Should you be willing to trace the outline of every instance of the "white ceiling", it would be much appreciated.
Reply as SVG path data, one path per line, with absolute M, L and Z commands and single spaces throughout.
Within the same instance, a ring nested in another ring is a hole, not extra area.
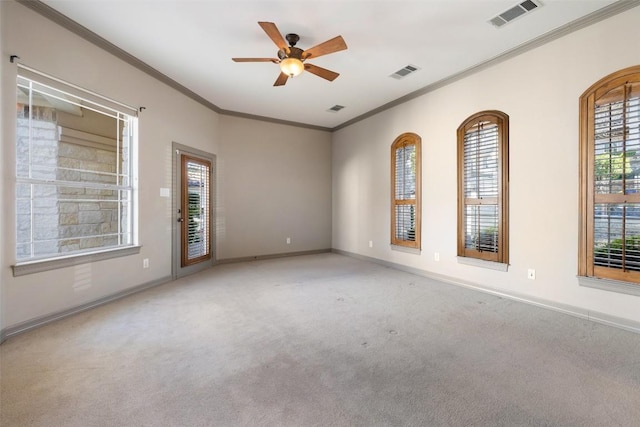
M 334 128 L 384 105 L 498 56 L 571 23 L 589 21 L 599 9 L 616 7 L 616 0 L 542 0 L 543 6 L 497 29 L 486 21 L 523 0 L 288 0 L 137 0 L 133 1 L 99 0 L 72 1 L 42 0 L 48 5 L 224 110 L 329 128 Z M 347 50 L 320 57 L 308 62 L 341 73 L 335 81 L 330 82 L 306 72 L 280 87 L 272 86 L 279 73 L 278 65 L 271 63 L 234 63 L 231 57 L 277 57 L 277 48 L 259 26 L 258 21 L 273 21 L 283 34 L 296 32 L 300 37 L 297 47 L 305 49 L 341 34 L 349 46 Z M 421 69 L 401 80 L 390 78 L 391 74 L 409 64 Z M 326 111 L 336 103 L 347 107 L 336 113 Z

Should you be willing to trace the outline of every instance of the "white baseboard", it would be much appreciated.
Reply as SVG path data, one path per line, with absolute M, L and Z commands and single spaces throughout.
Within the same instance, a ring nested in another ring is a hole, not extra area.
M 13 325 L 7 328 L 0 330 L 0 344 L 9 338 L 36 328 L 90 309 L 117 300 L 146 289 L 172 281 L 171 277 L 167 276 L 108 296 L 65 310 L 33 319 Z M 322 253 L 330 253 L 332 249 L 325 249 L 264 255 L 218 260 L 217 259 L 215 265 L 229 263 L 252 261 L 304 255 L 308 255 Z
M 436 273 L 383 260 L 346 251 L 332 248 L 332 252 L 359 259 L 375 263 L 387 267 L 432 279 L 449 284 L 463 287 L 521 302 L 563 313 L 602 324 L 615 327 L 640 334 L 640 323 L 632 320 L 606 314 L 574 306 L 551 301 L 488 286 Z
M 108 303 L 145 290 L 157 286 L 170 282 L 172 278 L 168 276 L 133 287 L 126 290 L 109 295 L 87 303 L 61 311 L 51 314 L 39 317 L 11 326 L 0 331 L 0 344 L 9 338 L 56 321 L 76 314 Z
M 371 262 L 387 267 L 436 280 L 442 282 L 471 289 L 548 309 L 606 325 L 615 327 L 640 334 L 640 322 L 622 318 L 573 306 L 537 298 L 487 286 L 416 268 L 354 253 L 337 249 L 326 249 L 282 254 L 278 254 L 218 260 L 216 264 L 239 262 L 331 252 Z M 9 338 L 36 328 L 73 315 L 108 303 L 156 286 L 172 281 L 171 277 L 167 276 L 72 308 L 16 324 L 0 331 L 0 343 Z
M 287 257 L 307 255 L 317 254 L 324 253 L 328 253 L 332 252 L 332 249 L 328 248 L 326 249 L 312 250 L 295 252 L 291 252 L 272 254 L 252 256 L 238 257 L 235 258 L 217 259 L 215 265 L 230 263 L 242 262 L 271 259 Z

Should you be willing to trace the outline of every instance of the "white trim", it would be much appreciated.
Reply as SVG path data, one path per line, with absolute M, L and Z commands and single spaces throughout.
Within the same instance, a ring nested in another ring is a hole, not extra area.
M 508 264 L 491 261 L 468 257 L 464 257 L 458 256 L 457 259 L 458 263 L 473 266 L 490 269 L 498 271 L 507 272 L 508 270 Z
M 270 254 L 253 256 L 249 256 L 232 258 L 220 259 L 215 261 L 215 265 L 232 263 L 274 259 L 287 257 L 300 256 L 319 254 L 324 253 L 328 253 L 332 252 L 332 249 L 321 249 L 317 250 L 312 250 L 296 252 L 291 252 Z
M 570 305 L 547 300 L 506 290 L 493 288 L 492 287 L 415 268 L 391 262 L 332 248 L 332 252 L 371 262 L 395 269 L 442 282 L 474 290 L 552 310 L 558 312 L 636 333 L 640 334 L 640 322 L 590 310 Z
M 399 245 L 391 244 L 390 243 L 390 247 L 392 250 L 413 254 L 420 255 L 421 253 L 421 249 L 419 248 L 408 247 Z
M 171 278 L 167 276 L 162 278 L 151 281 L 98 299 L 84 304 L 51 314 L 39 317 L 23 322 L 17 324 L 0 331 L 0 343 L 11 337 L 24 333 L 36 328 L 99 306 L 106 304 L 150 288 L 170 282 Z
M 18 71 L 18 76 L 34 82 L 43 86 L 50 87 L 59 92 L 65 93 L 91 102 L 101 107 L 114 111 L 137 117 L 138 113 L 138 109 L 123 103 L 114 100 L 81 87 L 42 72 L 27 66 L 21 63 L 17 63 Z M 66 90 L 62 90 L 56 87 L 58 85 L 63 85 Z M 122 111 L 122 109 L 131 110 L 133 114 Z M 88 95 L 96 99 L 87 99 Z M 75 92 L 80 90 L 80 93 Z M 106 105 L 101 104 L 106 102 Z
M 99 182 L 71 181 L 60 180 L 57 176 L 50 179 L 42 179 L 34 178 L 32 172 L 34 166 L 32 156 L 28 153 L 28 161 L 19 162 L 28 167 L 28 176 L 16 176 L 16 190 L 20 184 L 30 184 L 30 199 L 33 206 L 33 184 L 40 184 L 80 188 L 115 190 L 119 196 L 114 200 L 91 200 L 97 202 L 117 203 L 118 218 L 122 219 L 125 214 L 129 222 L 127 229 L 123 230 L 122 221 L 118 221 L 118 234 L 101 234 L 97 236 L 75 236 L 79 238 L 107 236 L 118 236 L 118 246 L 111 248 L 99 248 L 90 250 L 56 254 L 34 255 L 34 235 L 33 230 L 34 214 L 38 213 L 34 206 L 25 216 L 29 215 L 30 225 L 32 229 L 28 240 L 17 245 L 31 244 L 28 258 L 20 256 L 18 262 L 13 267 L 13 277 L 126 255 L 139 252 L 139 246 L 136 250 L 137 240 L 137 217 L 131 216 L 137 208 L 135 193 L 137 181 L 137 164 L 132 163 L 136 157 L 137 145 L 137 109 L 89 91 L 18 63 L 18 87 L 28 84 L 29 94 L 27 104 L 31 109 L 34 91 L 50 95 L 67 103 L 91 110 L 105 116 L 114 118 L 118 124 L 124 123 L 130 140 L 128 146 L 121 142 L 121 137 L 111 138 L 57 125 L 57 146 L 62 142 L 91 147 L 116 153 L 116 173 L 90 169 L 68 168 L 57 166 L 46 166 L 52 170 L 65 170 L 115 178 L 115 184 Z M 126 171 L 121 171 L 120 158 L 120 148 L 129 152 L 129 166 Z M 31 147 L 33 137 L 32 132 L 32 117 L 29 113 L 27 145 Z M 122 178 L 128 178 L 128 185 L 119 185 Z M 123 235 L 131 234 L 133 239 L 123 239 Z M 124 113 L 122 109 L 136 112 L 132 114 Z M 122 202 L 128 202 L 126 209 L 121 206 Z M 16 203 L 19 199 L 17 192 L 15 197 Z M 79 199 L 73 199 L 79 203 L 84 201 Z M 62 241 L 52 238 L 48 241 Z
M 461 71 L 387 103 L 346 121 L 332 128 L 331 132 L 335 132 L 397 106 L 408 102 L 423 95 L 456 82 L 464 78 L 474 75 L 486 69 L 539 47 L 572 33 L 624 12 L 640 5 L 640 0 L 619 0 L 585 16 L 511 49 L 485 61 L 479 63 Z M 26 0 L 17 0 L 21 2 Z
M 189 89 L 103 38 L 72 20 L 41 1 L 25 0 L 15 0 L 20 4 L 32 10 L 136 68 L 219 114 L 256 120 L 324 131 L 334 132 L 398 105 L 405 103 L 424 94 L 435 90 L 521 54 L 553 41 L 573 32 L 589 26 L 616 15 L 639 5 L 640 1 L 636 0 L 617 1 L 599 10 L 565 25 L 486 61 L 471 67 L 459 73 L 436 82 L 399 98 L 345 122 L 332 128 L 282 120 L 222 109 Z
M 585 287 L 620 293 L 637 296 L 640 296 L 640 284 L 632 283 L 601 278 L 582 276 L 577 276 L 579 285 Z
M 14 277 L 53 270 L 92 262 L 137 254 L 140 252 L 141 246 L 137 245 L 122 247 L 86 253 L 76 253 L 60 257 L 37 260 L 32 260 L 24 262 L 19 262 L 12 266 Z

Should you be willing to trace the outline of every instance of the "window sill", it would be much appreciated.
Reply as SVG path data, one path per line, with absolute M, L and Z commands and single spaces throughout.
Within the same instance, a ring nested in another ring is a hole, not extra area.
M 19 262 L 12 266 L 13 272 L 13 276 L 16 277 L 36 273 L 93 262 L 103 260 L 132 255 L 139 253 L 141 246 L 138 245 L 93 252 L 38 260 Z
M 420 255 L 421 253 L 421 249 L 391 244 L 390 246 L 392 250 L 394 250 L 413 254 Z
M 577 276 L 578 280 L 580 286 L 592 288 L 636 296 L 640 296 L 640 284 L 593 277 L 581 276 Z
M 465 257 L 458 256 L 457 259 L 458 263 L 468 265 L 484 268 L 490 269 L 498 271 L 507 272 L 508 270 L 508 264 L 491 261 L 483 260 L 475 258 Z

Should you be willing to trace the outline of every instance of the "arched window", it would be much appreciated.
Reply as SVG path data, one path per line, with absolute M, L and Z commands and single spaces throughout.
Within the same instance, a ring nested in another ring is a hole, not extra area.
M 391 244 L 413 248 L 420 249 L 421 233 L 421 138 L 415 133 L 404 133 L 395 140 L 391 147 L 391 180 L 392 198 L 391 221 Z
M 458 152 L 458 256 L 474 258 L 508 264 L 508 158 L 509 120 L 508 115 L 498 111 L 484 111 L 473 115 L 464 121 L 457 130 Z
M 640 65 L 618 71 L 605 77 L 590 87 L 580 98 L 580 216 L 579 275 L 630 282 L 640 283 Z

